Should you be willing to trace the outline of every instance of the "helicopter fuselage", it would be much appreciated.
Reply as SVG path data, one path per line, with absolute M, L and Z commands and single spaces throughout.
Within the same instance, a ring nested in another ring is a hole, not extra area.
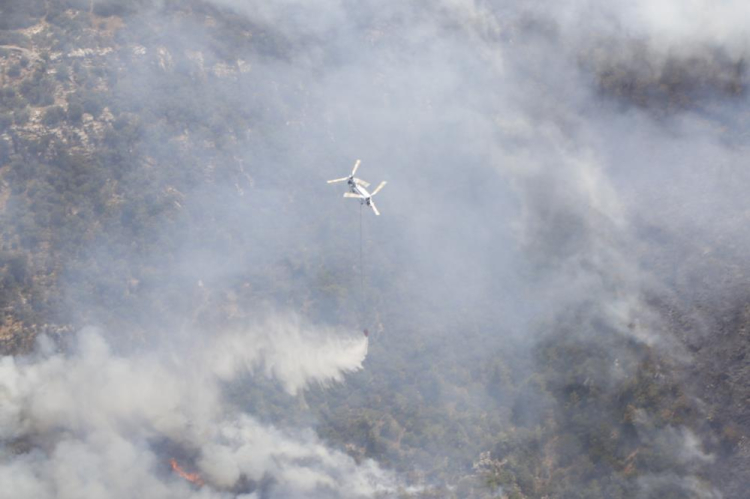
M 355 194 L 362 196 L 361 202 L 365 204 L 370 205 L 371 195 L 366 188 L 352 181 L 350 184 L 351 191 Z
M 368 204 L 371 198 L 371 194 L 367 190 L 365 187 L 357 183 L 353 180 L 349 180 L 348 184 L 352 193 L 362 196 L 362 202 Z

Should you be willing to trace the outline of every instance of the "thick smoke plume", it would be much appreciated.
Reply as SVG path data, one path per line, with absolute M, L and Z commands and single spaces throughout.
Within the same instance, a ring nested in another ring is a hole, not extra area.
M 349 456 L 327 448 L 309 431 L 290 433 L 261 423 L 225 398 L 222 386 L 256 370 L 278 381 L 291 394 L 312 383 L 328 383 L 341 380 L 344 373 L 360 369 L 368 348 L 366 338 L 346 339 L 340 332 L 320 330 L 295 320 L 276 317 L 245 331 L 215 336 L 206 350 L 192 346 L 171 351 L 159 350 L 121 355 L 114 353 L 101 333 L 91 329 L 81 331 L 69 353 L 57 353 L 50 341 L 42 338 L 39 351 L 30 357 L 5 357 L 0 360 L 0 441 L 5 442 L 0 461 L 1 497 L 186 497 L 365 497 L 389 486 L 389 477 L 370 461 L 357 465 Z M 170 471 L 169 459 L 189 459 L 206 485 L 194 487 Z

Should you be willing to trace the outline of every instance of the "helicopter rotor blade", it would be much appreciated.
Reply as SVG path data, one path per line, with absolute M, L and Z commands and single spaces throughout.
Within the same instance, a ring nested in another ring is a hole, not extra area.
M 374 211 L 375 215 L 379 216 L 380 214 L 380 213 L 372 200 L 371 200 L 369 204 L 373 211 Z
M 371 196 L 373 196 L 379 192 L 387 183 L 386 181 L 382 181 L 378 186 L 372 193 Z
M 349 177 L 345 177 L 337 179 L 329 180 L 326 182 L 330 184 L 332 183 L 336 183 L 348 180 Z
M 369 187 L 370 183 L 361 179 L 357 178 L 354 178 L 354 182 L 366 188 Z
M 355 174 L 359 166 L 361 161 L 358 159 L 357 159 L 353 168 L 351 175 L 353 177 Z
M 358 194 L 356 194 L 351 192 L 347 192 L 343 194 L 343 197 L 348 198 L 364 199 L 364 197 Z

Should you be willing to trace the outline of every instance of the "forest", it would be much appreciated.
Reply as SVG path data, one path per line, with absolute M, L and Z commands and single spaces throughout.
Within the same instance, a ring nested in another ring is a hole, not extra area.
M 747 261 L 747 115 L 746 29 L 730 9 L 708 24 L 633 17 L 621 1 L 591 13 L 579 1 L 544 9 L 534 2 L 403 2 L 174 0 L 1 0 L 0 19 L 0 404 L 0 477 L 3 497 L 149 497 L 652 498 L 741 499 L 750 484 Z M 363 160 L 358 174 L 373 183 L 389 181 L 378 198 L 378 218 L 325 181 L 348 174 L 357 157 Z M 182 440 L 151 403 L 129 392 L 129 380 L 136 386 L 164 383 L 166 415 L 221 422 Z M 88 376 L 75 377 L 85 366 L 98 366 L 108 384 L 89 401 Z M 167 458 L 174 457 L 203 478 L 197 486 L 168 471 Z M 139 456 L 131 479 L 112 478 L 124 456 Z M 214 364 L 215 359 L 250 349 L 243 361 Z M 59 397 L 87 413 L 53 411 Z M 220 343 L 237 332 L 258 330 L 241 343 Z M 84 463 L 70 475 L 59 471 L 60 462 Z M 704 14 L 701 0 L 685 16 Z M 45 386 L 33 383 L 60 368 Z

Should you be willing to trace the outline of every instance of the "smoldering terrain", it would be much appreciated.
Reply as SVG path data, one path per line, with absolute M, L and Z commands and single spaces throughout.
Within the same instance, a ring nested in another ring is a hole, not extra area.
M 742 2 L 554 2 L 465 1 L 349 2 L 339 0 L 66 2 L 0 3 L 3 96 L 0 146 L 3 312 L 0 370 L 0 497 L 654 497 L 741 498 L 749 485 L 746 400 L 748 200 L 746 164 L 748 9 Z M 379 218 L 324 181 L 346 175 L 361 157 L 360 178 L 388 184 L 377 197 Z M 170 458 L 201 479 L 192 483 L 171 469 Z

